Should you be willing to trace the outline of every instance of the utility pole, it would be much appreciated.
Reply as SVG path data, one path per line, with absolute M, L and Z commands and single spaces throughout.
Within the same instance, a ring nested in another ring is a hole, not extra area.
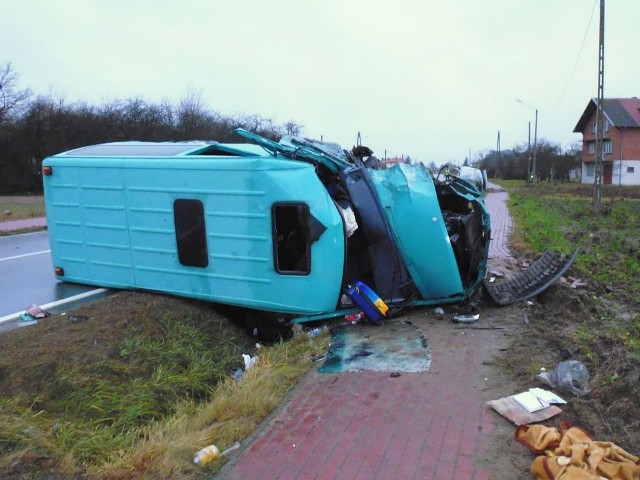
M 538 110 L 539 109 L 535 108 L 535 116 L 534 139 L 533 161 L 532 166 L 532 175 L 531 179 L 532 183 L 535 183 L 537 179 L 536 163 L 537 153 L 537 140 L 538 118 Z
M 528 173 L 527 183 L 534 182 L 537 176 L 536 173 L 537 146 L 537 140 L 538 118 L 538 108 L 528 104 L 519 99 L 516 99 L 517 102 L 522 104 L 534 110 L 535 110 L 535 117 L 534 138 L 533 157 L 532 164 Z M 529 123 L 529 155 L 531 155 L 530 151 L 531 145 L 530 147 L 531 128 L 530 121 Z
M 596 140 L 595 157 L 594 180 L 593 209 L 599 213 L 601 206 L 601 195 L 603 171 L 603 141 L 604 127 L 603 108 L 604 96 L 603 92 L 604 88 L 604 29 L 605 7 L 605 0 L 600 0 L 600 17 L 599 40 L 599 57 L 598 80 L 598 90 L 596 120 Z
M 526 184 L 531 183 L 531 179 L 533 178 L 532 172 L 533 172 L 531 165 L 532 161 L 531 142 L 531 123 L 529 120 L 528 125 L 528 158 L 527 173 Z
M 497 143 L 496 147 L 497 151 L 497 165 L 496 172 L 495 176 L 498 178 L 502 178 L 502 174 L 501 155 L 501 147 L 500 136 L 500 132 L 498 129 L 497 138 Z

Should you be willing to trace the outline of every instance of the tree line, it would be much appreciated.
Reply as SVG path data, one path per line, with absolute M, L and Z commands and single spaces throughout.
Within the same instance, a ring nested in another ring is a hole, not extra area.
M 559 145 L 544 139 L 539 139 L 537 145 L 535 166 L 534 181 L 562 182 L 575 180 L 579 179 L 582 161 L 580 144 L 576 144 L 564 149 Z M 473 163 L 478 168 L 486 170 L 490 178 L 515 179 L 526 180 L 533 169 L 533 147 L 525 143 L 501 152 L 493 151 L 483 154 Z
M 299 135 L 303 127 L 293 120 L 280 124 L 258 115 L 224 115 L 208 109 L 198 93 L 188 92 L 176 106 L 166 101 L 155 103 L 137 97 L 95 105 L 84 103 L 68 103 L 65 99 L 50 95 L 35 95 L 29 89 L 19 88 L 18 76 L 10 64 L 0 67 L 0 195 L 42 193 L 42 182 L 40 172 L 43 159 L 51 155 L 76 148 L 99 143 L 130 140 L 153 141 L 215 140 L 221 142 L 239 143 L 244 141 L 232 132 L 236 128 L 241 127 L 268 138 L 276 140 L 286 134 Z

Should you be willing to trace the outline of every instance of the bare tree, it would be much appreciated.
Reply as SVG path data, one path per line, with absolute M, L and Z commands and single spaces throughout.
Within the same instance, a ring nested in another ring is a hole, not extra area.
M 289 120 L 284 124 L 284 128 L 287 135 L 295 136 L 299 136 L 302 132 L 302 125 L 299 125 L 298 123 L 293 120 Z
M 189 90 L 178 106 L 176 114 L 177 120 L 177 134 L 180 140 L 195 139 L 203 139 L 210 138 L 213 127 L 213 117 L 207 109 L 202 98 L 202 93 L 199 91 Z
M 6 63 L 0 70 L 0 124 L 9 119 L 11 115 L 16 113 L 32 94 L 29 89 L 18 90 L 16 86 L 18 77 L 12 67 L 12 63 Z

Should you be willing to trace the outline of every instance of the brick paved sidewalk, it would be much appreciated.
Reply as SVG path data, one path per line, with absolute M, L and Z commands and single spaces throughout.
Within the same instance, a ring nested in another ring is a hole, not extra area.
M 432 367 L 425 373 L 405 373 L 393 379 L 388 373 L 370 372 L 327 374 L 312 371 L 283 404 L 248 442 L 248 446 L 225 466 L 216 478 L 224 479 L 343 480 L 359 479 L 378 480 L 400 479 L 477 480 L 496 478 L 483 457 L 488 453 L 487 435 L 495 429 L 497 417 L 487 406 L 486 382 L 491 370 L 489 361 L 507 341 L 492 330 L 455 330 L 450 322 L 438 319 L 418 309 L 406 317 L 425 333 L 432 351 Z M 487 193 L 487 204 L 492 216 L 493 255 L 509 255 L 506 237 L 511 227 L 511 220 L 506 209 L 504 192 Z
M 499 258 L 500 259 L 513 259 L 508 247 L 508 242 L 513 226 L 506 204 L 508 197 L 507 192 L 497 185 L 488 183 L 488 186 L 492 191 L 485 196 L 485 203 L 491 215 L 491 219 L 492 235 L 489 252 L 489 259 Z

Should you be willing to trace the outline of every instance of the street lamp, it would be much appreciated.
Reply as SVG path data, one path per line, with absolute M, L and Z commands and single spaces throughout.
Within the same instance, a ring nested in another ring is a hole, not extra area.
M 527 107 L 535 110 L 535 115 L 534 138 L 534 143 L 533 158 L 532 171 L 530 174 L 532 182 L 537 178 L 536 171 L 536 167 L 537 145 L 537 135 L 538 113 L 538 109 L 526 103 L 519 99 L 515 100 Z

